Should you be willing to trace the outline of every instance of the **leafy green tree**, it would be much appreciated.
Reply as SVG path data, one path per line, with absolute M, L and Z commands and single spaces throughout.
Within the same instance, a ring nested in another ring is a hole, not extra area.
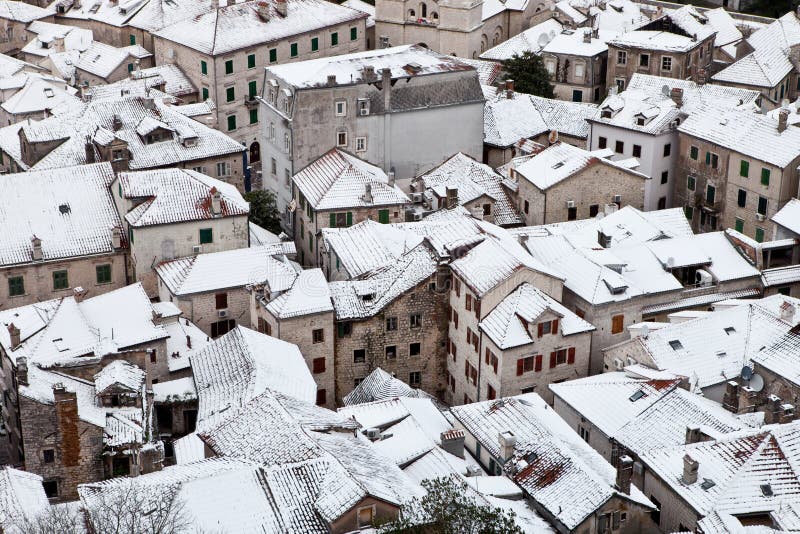
M 542 58 L 529 51 L 527 51 L 520 55 L 516 53 L 509 59 L 504 62 L 504 71 L 509 78 L 514 80 L 515 90 L 524 93 L 549 98 L 554 98 L 554 87 L 550 83 L 550 76 L 543 62 Z
M 278 211 L 274 194 L 272 192 L 264 190 L 256 190 L 244 194 L 244 199 L 250 203 L 249 221 L 278 235 L 281 231 L 280 224 L 280 215 Z
M 796 9 L 798 4 L 797 0 L 755 0 L 744 9 L 746 12 L 762 16 L 777 18 L 782 16 L 788 12 Z
M 403 518 L 379 527 L 380 534 L 523 534 L 522 530 L 516 525 L 514 513 L 484 505 L 478 502 L 465 483 L 460 483 L 451 478 L 439 478 L 423 481 L 422 485 L 428 493 L 424 497 L 414 499 L 404 509 Z

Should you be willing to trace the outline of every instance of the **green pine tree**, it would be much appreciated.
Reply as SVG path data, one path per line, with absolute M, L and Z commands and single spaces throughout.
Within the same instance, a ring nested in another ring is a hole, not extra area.
M 550 81 L 550 76 L 541 58 L 528 50 L 521 55 L 516 54 L 504 62 L 504 70 L 508 78 L 514 80 L 515 90 L 524 93 L 549 98 L 554 98 L 554 88 Z

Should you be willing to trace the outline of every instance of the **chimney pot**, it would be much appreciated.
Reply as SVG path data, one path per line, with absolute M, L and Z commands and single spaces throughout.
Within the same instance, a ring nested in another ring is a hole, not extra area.
M 513 99 L 515 90 L 514 81 L 513 79 L 507 79 L 505 82 L 506 97 L 509 99 Z
M 328 75 L 327 76 L 327 85 L 330 86 L 335 86 L 337 83 L 335 74 L 330 74 Z
M 262 0 L 257 3 L 257 13 L 260 18 L 264 21 L 269 21 L 270 17 L 270 4 L 266 0 Z
M 286 17 L 288 13 L 287 8 L 287 1 L 285 0 L 275 0 L 275 6 L 277 13 L 283 17 Z
M 217 216 L 221 215 L 222 211 L 221 204 L 221 192 L 214 187 L 212 187 L 210 191 L 211 199 L 211 212 L 213 216 Z
M 42 240 L 34 235 L 31 240 L 32 246 L 32 258 L 34 261 L 43 260 L 42 244 Z
M 788 123 L 788 119 L 790 112 L 788 109 L 783 108 L 779 110 L 778 119 L 778 131 L 782 133 L 787 129 Z
M 629 455 L 624 455 L 619 458 L 617 469 L 616 486 L 619 491 L 625 494 L 630 494 L 634 460 Z
M 699 462 L 695 461 L 689 454 L 685 454 L 683 458 L 684 465 L 682 478 L 685 483 L 690 485 L 696 483 L 698 478 Z
M 670 94 L 671 98 L 675 103 L 678 108 L 681 108 L 683 103 L 683 89 L 675 87 L 671 89 Z

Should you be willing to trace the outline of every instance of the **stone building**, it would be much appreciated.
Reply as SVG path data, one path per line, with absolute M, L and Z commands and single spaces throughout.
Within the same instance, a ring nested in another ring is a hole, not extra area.
M 119 214 L 125 220 L 124 231 L 131 248 L 128 273 L 131 279 L 142 283 L 149 295 L 156 297 L 159 293 L 155 268 L 160 262 L 212 252 L 245 248 L 249 245 L 248 215 L 250 207 L 235 187 L 196 171 L 180 169 L 165 169 L 148 171 L 119 173 L 111 188 Z
M 7 309 L 69 295 L 76 289 L 83 295 L 93 296 L 123 287 L 128 283 L 125 264 L 129 248 L 109 187 L 115 176 L 109 162 L 75 167 L 4 175 L 3 179 L 10 197 L 0 215 L 0 249 L 0 270 L 4 279 L 0 287 L 0 296 Z
M 621 205 L 630 205 L 638 209 L 644 209 L 644 195 L 647 176 L 621 163 L 612 161 L 592 152 L 564 143 L 556 143 L 531 156 L 521 158 L 511 165 L 510 178 L 517 184 L 516 199 L 518 208 L 529 225 L 540 225 L 594 217 L 610 204 Z
M 287 254 L 294 256 L 294 244 L 290 242 L 263 246 L 228 250 L 199 254 L 162 262 L 155 267 L 155 274 L 158 278 L 158 294 L 161 301 L 174 303 L 182 312 L 184 316 L 213 338 L 217 338 L 240 324 L 250 327 L 252 323 L 250 296 L 247 290 L 248 285 L 259 284 L 270 294 L 279 294 L 291 288 L 298 274 L 287 258 Z
M 292 176 L 295 199 L 294 221 L 291 226 L 295 228 L 294 239 L 301 265 L 318 266 L 320 250 L 319 238 L 322 228 L 345 227 L 369 219 L 385 224 L 405 221 L 404 207 L 411 201 L 396 183 L 393 171 L 387 174 L 380 168 L 335 147 Z
M 484 99 L 476 70 L 454 58 L 438 54 L 418 46 L 403 46 L 267 68 L 260 101 L 262 165 L 264 189 L 275 191 L 279 210 L 284 214 L 283 228 L 288 234 L 293 234 L 291 211 L 287 210 L 293 199 L 291 176 L 333 148 L 341 149 L 380 168 L 386 173 L 394 172 L 399 183 L 403 184 L 460 151 L 476 159 L 481 153 Z
M 202 100 L 210 99 L 217 104 L 217 123 L 219 128 L 248 148 L 249 164 L 260 163 L 264 148 L 260 135 L 264 129 L 257 96 L 263 95 L 263 68 L 274 65 L 365 51 L 367 14 L 323 0 L 270 0 L 263 2 L 250 0 L 242 3 L 229 2 L 227 6 L 215 2 L 209 11 L 195 17 L 184 18 L 153 33 L 156 64 L 174 63 L 181 66 L 200 92 Z
M 683 206 L 687 217 L 697 231 L 731 228 L 760 242 L 770 239 L 775 230 L 770 220 L 798 191 L 798 166 L 800 162 L 800 130 L 787 124 L 788 110 L 780 113 L 777 120 L 743 110 L 723 109 L 716 106 L 708 106 L 695 112 L 679 126 L 678 175 L 674 183 L 674 198 L 676 206 Z
M 26 26 L 35 21 L 53 22 L 54 16 L 53 11 L 28 3 L 9 0 L 3 0 L 0 4 L 0 21 L 2 21 L 3 30 L 0 36 L 0 54 L 15 55 L 27 44 Z
M 685 6 L 679 9 L 669 12 L 639 26 L 634 30 L 622 34 L 608 42 L 608 64 L 606 86 L 611 87 L 616 86 L 620 92 L 625 89 L 633 74 L 637 73 L 704 82 L 711 71 L 713 60 L 713 48 L 716 31 L 705 16 L 691 6 Z

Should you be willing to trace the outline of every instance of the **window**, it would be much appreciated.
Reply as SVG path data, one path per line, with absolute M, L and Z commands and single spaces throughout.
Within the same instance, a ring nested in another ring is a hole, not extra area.
M 208 74 L 207 62 L 201 60 L 200 63 L 201 70 L 201 74 L 205 76 Z
M 345 101 L 336 101 L 335 104 L 335 115 L 338 116 L 346 116 L 346 111 L 347 107 Z
M 572 101 L 575 102 L 582 102 L 583 100 L 583 92 L 580 90 L 573 90 L 572 95 Z
M 203 87 L 202 90 L 202 99 L 203 101 L 208 100 L 209 96 L 209 90 L 207 87 Z
M 319 389 L 317 390 L 316 399 L 316 405 L 321 406 L 326 404 L 326 389 Z
M 409 356 L 419 356 L 421 353 L 421 343 L 417 342 L 414 342 L 409 344 Z
M 66 289 L 69 288 L 68 273 L 65 269 L 60 271 L 56 271 L 52 273 L 53 283 L 53 289 L 56 290 Z
M 222 320 L 211 324 L 211 337 L 215 338 L 225 334 L 236 327 L 236 322 L 232 318 L 227 320 Z
M 271 173 L 272 175 L 276 175 L 277 171 L 277 161 L 275 158 L 271 158 L 271 163 L 270 167 Z
M 717 154 L 709 152 L 707 152 L 706 155 L 706 165 L 710 165 L 713 169 L 717 169 L 718 168 L 719 158 Z
M 560 365 L 568 363 L 568 353 L 567 349 L 560 349 L 555 352 L 556 361 L 556 365 Z
M 490 400 L 494 400 L 496 397 L 496 392 L 494 388 L 490 385 L 487 385 L 487 399 Z M 494 470 L 490 469 L 490 473 Z
M 466 295 L 465 293 L 465 308 L 468 312 L 472 310 L 472 299 L 471 295 L 467 293 Z
M 649 66 L 649 61 L 650 57 L 649 54 L 640 54 L 639 60 L 639 66 L 642 67 L 648 68 Z
M 227 88 L 226 89 L 226 100 L 227 102 L 231 102 L 235 100 L 235 87 L 229 87 Z
M 199 229 L 199 238 L 200 244 L 208 244 L 213 242 L 213 229 L 211 228 Z
M 25 294 L 24 282 L 24 278 L 22 276 L 8 277 L 9 296 L 20 296 Z
M 277 49 L 274 48 L 269 50 L 269 63 L 273 63 L 277 62 Z
M 652 521 L 658 525 L 660 524 L 660 513 L 661 505 L 660 501 L 651 494 L 650 497 L 651 502 L 655 505 L 656 509 L 650 513 Z
M 45 449 L 43 452 L 43 462 L 46 463 L 53 463 L 55 460 L 55 453 L 54 449 Z
M 416 313 L 409 316 L 409 327 L 413 329 L 422 328 L 422 316 L 420 313 Z
M 48 498 L 55 498 L 59 496 L 58 487 L 58 480 L 49 480 L 43 482 L 43 486 L 45 493 Z
M 375 509 L 371 506 L 367 507 L 359 508 L 357 512 L 358 524 L 359 528 L 369 527 L 373 525 Z
M 615 144 L 615 152 L 621 155 L 624 151 L 624 143 L 625 142 L 617 140 Z
M 358 152 L 362 152 L 366 151 L 366 137 L 357 137 L 356 140 L 356 151 Z
M 685 215 L 686 217 L 690 222 L 693 218 L 693 207 L 691 206 L 685 206 L 684 209 Z
M 715 197 L 716 189 L 713 185 L 708 184 L 707 186 L 706 195 L 706 202 L 712 205 L 715 201 Z
M 135 35 L 131 34 L 129 36 L 129 44 L 132 46 L 136 44 L 136 39 Z
M 332 46 L 337 46 L 338 44 L 338 32 L 333 32 L 330 37 L 331 45 Z
M 134 68 L 134 67 L 133 63 L 128 63 L 127 65 L 127 69 L 129 73 L 133 72 Z M 45 89 L 45 93 L 47 90 L 48 89 Z M 52 96 L 51 94 L 50 96 Z
M 771 175 L 770 169 L 765 168 L 761 168 L 761 184 L 765 186 L 769 186 L 770 178 L 770 173 Z
M 643 148 L 639 145 L 635 145 L 634 143 L 633 148 L 633 154 L 632 152 L 633 157 L 641 157 L 642 149 Z
M 745 207 L 746 205 L 747 198 L 747 194 L 746 190 L 742 189 L 738 189 L 737 201 L 737 205 L 740 207 Z
M 523 209 L 525 214 L 528 214 L 529 212 L 529 202 L 528 200 L 524 200 L 524 205 L 523 203 L 524 208 Z
M 249 112 L 249 123 L 252 124 L 256 124 L 258 121 L 258 109 L 250 109 Z
M 577 78 L 581 78 L 584 76 L 584 72 L 585 68 L 583 64 L 578 62 L 575 66 L 575 77 Z M 575 96 L 575 91 L 573 91 L 573 100 Z M 581 91 L 581 95 L 582 97 L 582 93 Z
M 612 321 L 611 332 L 613 334 L 617 334 L 623 332 L 624 328 L 624 315 L 620 314 L 612 317 Z
M 351 28 L 350 29 L 350 40 L 353 41 L 357 40 L 358 38 L 358 29 L 355 27 Z
M 691 146 L 690 149 L 690 158 L 693 160 L 698 160 L 699 154 L 699 148 L 695 146 Z
M 663 171 L 661 175 L 661 184 L 667 184 L 668 182 L 668 171 Z
M 766 215 L 767 211 L 767 199 L 764 197 L 759 197 L 758 202 L 757 214 Z
M 687 189 L 693 192 L 696 188 L 696 178 L 692 176 L 688 176 L 687 179 Z
M 336 142 L 338 147 L 346 147 L 347 145 L 347 132 L 338 132 L 337 134 L 337 138 Z
M 409 385 L 413 387 L 419 387 L 421 384 L 421 372 L 417 371 L 414 371 L 409 373 Z
M 313 37 L 311 40 L 311 52 L 318 51 L 319 47 L 319 41 L 318 37 Z
M 672 58 L 667 56 L 663 57 L 662 58 L 661 69 L 664 71 L 671 71 L 672 69 Z
M 668 143 L 664 145 L 663 152 L 663 156 L 666 157 L 670 156 L 671 154 L 671 143 Z
M 296 43 L 291 43 L 290 46 L 290 57 L 297 57 L 298 53 L 298 44 Z
M 225 61 L 225 73 L 226 75 L 233 74 L 234 69 L 233 66 L 233 60 L 229 60 Z
M 326 358 L 324 357 L 313 358 L 312 369 L 314 374 L 324 373 L 326 369 Z
M 599 211 L 599 206 L 598 204 L 594 204 L 589 206 L 589 214 L 590 218 L 593 217 L 597 216 L 597 215 Z
M 385 321 L 386 325 L 386 331 L 396 331 L 398 328 L 398 321 L 397 317 L 387 317 Z
M 396 359 L 397 355 L 397 348 L 395 345 L 385 346 L 385 355 L 386 359 Z
M 619 92 L 620 92 L 624 91 L 625 87 L 625 79 L 623 78 L 615 78 L 615 83 Z
M 236 129 L 236 117 L 235 115 L 231 115 L 227 117 L 227 131 L 231 131 Z
M 625 51 L 618 51 L 617 54 L 617 64 L 620 65 L 626 65 L 627 61 L 627 52 Z
M 676 351 L 679 350 L 683 349 L 683 346 L 680 340 L 672 340 L 668 342 L 668 343 L 672 349 Z
M 337 323 L 337 334 L 338 338 L 342 338 L 349 337 L 352 333 L 352 323 L 348 321 L 344 322 Z
M 365 349 L 355 349 L 353 352 L 353 359 L 354 363 L 361 363 L 365 362 L 365 359 L 366 353 Z
M 740 164 L 740 173 L 739 171 L 740 176 L 745 177 L 745 178 L 749 177 L 749 162 L 747 161 L 741 161 Z
M 735 221 L 735 230 L 738 232 L 743 233 L 744 231 L 744 220 L 740 218 L 736 218 Z
M 605 149 L 607 146 L 607 138 L 602 136 L 598 138 L 598 148 L 601 149 Z
M 312 332 L 312 340 L 314 344 L 316 344 L 324 342 L 324 330 L 322 329 L 314 329 Z
M 579 434 L 581 438 L 582 439 L 586 442 L 588 443 L 590 438 L 589 430 L 588 429 L 583 427 L 584 426 L 579 426 Z
M 248 82 L 248 95 L 252 98 L 256 96 L 257 94 L 257 82 L 254 80 Z
M 569 221 L 573 221 L 577 219 L 577 207 L 569 207 L 568 209 L 568 213 L 567 218 Z
M 755 236 L 755 240 L 760 243 L 764 241 L 765 234 L 765 230 L 763 228 L 757 227 L 756 229 Z

